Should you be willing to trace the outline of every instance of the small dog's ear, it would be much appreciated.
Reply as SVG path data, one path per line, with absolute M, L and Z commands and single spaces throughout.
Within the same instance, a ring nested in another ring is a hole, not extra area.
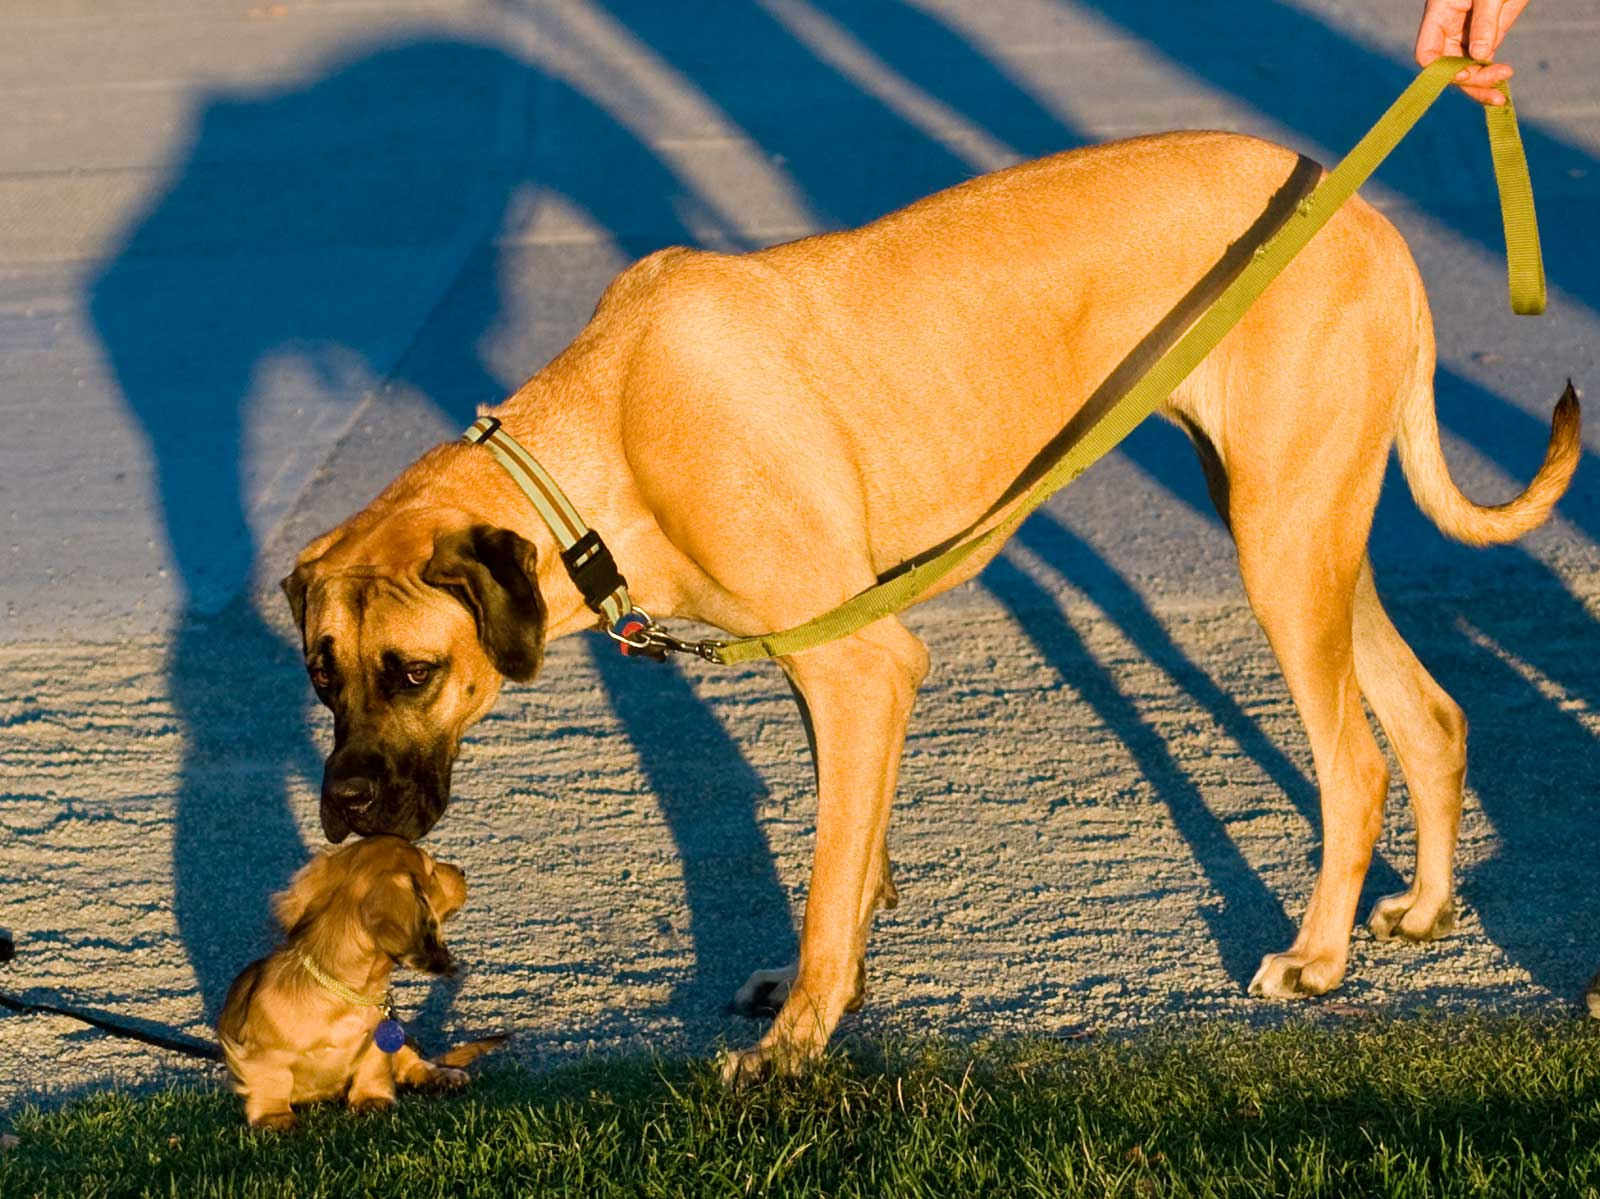
M 456 965 L 439 935 L 438 923 L 429 908 L 421 881 L 407 872 L 386 878 L 372 887 L 361 903 L 362 921 L 378 950 L 393 959 L 425 973 L 451 974 Z
M 320 907 L 332 889 L 336 879 L 336 873 L 332 863 L 333 853 L 320 853 L 295 874 L 286 889 L 273 896 L 271 903 L 273 914 L 281 928 L 287 933 L 292 932 L 313 909 Z
M 536 580 L 536 553 L 534 545 L 510 530 L 481 524 L 437 536 L 433 554 L 421 573 L 424 581 L 451 593 L 474 615 L 480 643 L 498 672 L 515 681 L 529 681 L 541 666 L 547 614 Z
M 467 889 L 464 874 L 459 868 L 451 864 L 438 862 L 429 857 L 424 889 L 430 906 L 438 921 L 445 922 L 462 907 L 467 897 Z

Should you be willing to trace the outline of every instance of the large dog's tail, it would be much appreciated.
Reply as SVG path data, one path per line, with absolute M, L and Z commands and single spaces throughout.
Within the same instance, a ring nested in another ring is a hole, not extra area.
M 1434 351 L 1431 324 L 1424 301 L 1419 320 L 1420 344 L 1412 374 L 1400 398 L 1395 440 L 1402 468 L 1417 506 L 1448 536 L 1476 547 L 1513 541 L 1541 524 L 1568 487 L 1582 454 L 1580 404 L 1570 379 L 1555 407 L 1545 459 L 1523 493 L 1499 505 L 1478 505 L 1463 494 L 1452 479 L 1441 449 L 1433 392 Z

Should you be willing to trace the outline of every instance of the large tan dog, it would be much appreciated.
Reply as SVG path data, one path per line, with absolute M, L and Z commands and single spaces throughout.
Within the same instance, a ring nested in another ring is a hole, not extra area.
M 646 257 L 615 280 L 575 342 L 492 414 L 547 467 L 610 545 L 642 608 L 745 635 L 791 626 L 828 609 L 930 547 L 995 520 L 1043 448 L 1078 426 L 1137 344 L 1286 203 L 1292 206 L 1307 164 L 1285 149 L 1231 134 L 1177 133 L 1076 151 L 975 179 L 866 226 L 735 257 L 674 248 Z M 1361 706 L 1364 695 L 1396 748 L 1416 812 L 1419 858 L 1412 888 L 1377 905 L 1370 924 L 1380 936 L 1437 937 L 1453 922 L 1452 868 L 1465 760 L 1465 720 L 1387 619 L 1364 550 L 1392 441 L 1418 504 L 1450 536 L 1476 544 L 1508 541 L 1539 524 L 1566 487 L 1580 454 L 1576 399 L 1558 404 L 1547 459 L 1524 495 L 1495 509 L 1475 505 L 1455 488 L 1441 454 L 1431 395 L 1435 347 L 1423 287 L 1402 239 L 1382 216 L 1357 199 L 1335 217 L 1173 397 L 1166 412 L 1192 435 L 1237 548 L 1247 594 L 1278 658 L 1311 740 L 1326 830 L 1321 872 L 1298 938 L 1263 961 L 1250 990 L 1272 997 L 1323 993 L 1341 982 L 1361 883 L 1381 824 L 1388 770 Z M 307 547 L 284 586 L 304 636 L 310 678 L 337 721 L 321 804 L 326 832 L 423 834 L 442 813 L 459 738 L 494 702 L 502 677 L 531 678 L 545 641 L 595 626 L 540 519 L 487 450 L 453 443 L 430 450 L 363 511 Z M 862 986 L 864 950 L 875 907 L 893 896 L 886 832 L 903 735 L 928 660 L 923 644 L 892 618 L 780 663 L 808 713 L 820 789 L 814 864 L 797 968 L 757 974 L 741 994 L 787 1000 L 759 1046 L 727 1060 L 732 1079 L 816 1054 Z

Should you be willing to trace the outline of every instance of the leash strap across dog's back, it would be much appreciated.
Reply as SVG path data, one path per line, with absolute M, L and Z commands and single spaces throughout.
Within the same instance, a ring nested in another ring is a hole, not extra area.
M 707 658 L 725 664 L 791 655 L 851 634 L 884 617 L 899 612 L 976 553 L 1009 537 L 1040 504 L 1120 443 L 1141 421 L 1154 412 L 1227 334 L 1276 277 L 1388 155 L 1470 59 L 1443 57 L 1422 71 L 1367 134 L 1263 243 L 1221 294 L 1178 341 L 1058 460 L 998 525 L 859 594 L 824 615 L 784 631 L 711 645 Z M 1520 315 L 1536 315 L 1545 309 L 1545 286 L 1531 186 L 1509 89 L 1501 85 L 1506 104 L 1484 108 L 1505 230 L 1511 308 Z
M 595 531 L 589 527 L 553 478 L 525 448 L 503 431 L 499 418 L 481 417 L 463 434 L 462 441 L 487 448 L 520 488 L 551 530 L 559 545 L 564 566 L 589 607 L 604 618 L 608 628 L 616 627 L 633 611 L 626 584 L 607 546 Z

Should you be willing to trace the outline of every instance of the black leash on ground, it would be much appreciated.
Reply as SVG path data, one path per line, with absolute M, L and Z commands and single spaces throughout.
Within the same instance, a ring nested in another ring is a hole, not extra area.
M 142 1030 L 122 1023 L 110 1017 L 87 1010 L 25 1001 L 0 991 L 0 1007 L 21 1014 L 49 1014 L 67 1017 L 119 1037 L 140 1042 L 197 1058 L 216 1061 L 223 1060 L 219 1047 L 209 1042 L 177 1035 L 169 1036 Z M 9 961 L 14 953 L 10 939 L 0 938 L 0 962 Z

